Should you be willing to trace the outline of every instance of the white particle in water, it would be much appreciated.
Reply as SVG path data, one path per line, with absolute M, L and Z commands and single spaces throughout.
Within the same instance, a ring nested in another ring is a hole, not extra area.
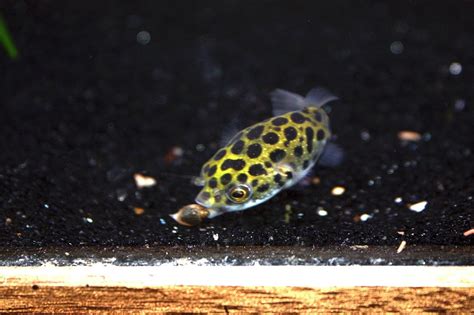
M 365 213 L 360 216 L 360 220 L 364 222 L 372 218 L 373 216 L 374 215 L 370 215 Z
M 427 201 L 422 201 L 417 203 L 416 203 L 409 206 L 409 209 L 416 212 L 420 212 L 424 210 L 427 204 Z
M 166 221 L 162 218 L 160 218 L 159 222 L 160 220 L 160 224 L 165 225 L 166 223 Z
M 341 186 L 337 186 L 333 188 L 331 192 L 333 194 L 331 195 L 335 195 L 337 196 L 341 195 L 345 192 L 345 188 Z
M 151 40 L 151 36 L 149 32 L 145 31 L 139 31 L 141 32 L 137 33 L 136 38 L 137 42 L 143 45 L 147 45 Z
M 216 234 L 213 233 L 212 235 L 214 240 L 217 241 L 219 238 L 219 234 L 216 233 Z
M 360 136 L 363 141 L 369 141 L 371 137 L 369 132 L 364 130 L 360 132 Z
M 89 217 L 87 217 L 83 219 L 88 223 L 93 223 L 93 219 Z
M 390 46 L 390 51 L 394 54 L 398 54 L 396 55 L 403 53 L 404 47 L 403 43 L 399 41 L 393 41 Z
M 394 201 L 396 202 L 394 203 L 401 203 L 402 202 L 402 198 L 400 197 L 396 197 Z
M 464 99 L 456 99 L 454 105 L 454 107 L 456 111 L 460 111 L 464 110 L 466 103 Z
M 328 212 L 324 209 L 322 207 L 318 207 L 318 208 L 317 212 L 319 216 L 327 216 L 328 214 Z
M 197 144 L 196 147 L 196 151 L 201 152 L 203 152 L 205 150 L 205 146 L 202 144 Z
M 461 74 L 462 70 L 462 66 L 461 64 L 457 62 L 452 62 L 449 67 L 449 71 L 451 75 L 457 75 Z
M 45 209 L 46 208 L 49 208 L 49 205 L 48 204 L 44 204 Z
M 368 186 L 373 186 L 375 184 L 374 180 L 369 180 L 368 182 Z

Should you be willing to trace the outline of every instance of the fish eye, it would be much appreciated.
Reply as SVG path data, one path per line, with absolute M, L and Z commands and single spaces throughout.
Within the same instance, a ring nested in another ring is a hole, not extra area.
M 237 203 L 242 203 L 246 201 L 250 198 L 252 192 L 249 186 L 245 185 L 238 185 L 231 187 L 227 192 L 227 196 L 232 202 Z

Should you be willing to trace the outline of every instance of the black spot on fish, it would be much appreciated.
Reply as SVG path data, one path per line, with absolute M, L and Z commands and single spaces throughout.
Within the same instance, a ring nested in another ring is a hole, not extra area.
M 270 133 L 265 134 L 262 138 L 265 143 L 270 144 L 272 145 L 277 143 L 279 140 L 279 138 L 277 134 L 273 132 L 268 132 Z
M 295 112 L 296 113 L 292 113 L 290 117 L 291 117 L 291 120 L 295 123 L 300 124 L 304 123 L 306 119 L 301 113 Z
M 317 140 L 320 141 L 324 139 L 325 137 L 325 133 L 323 129 L 319 129 L 317 133 Z
M 208 184 L 210 188 L 216 188 L 217 186 L 217 181 L 215 177 L 214 177 L 210 179 Z
M 247 155 L 251 158 L 256 158 L 261 155 L 262 149 L 261 144 L 255 143 L 251 145 L 250 145 L 247 150 Z
M 272 131 L 273 130 L 278 132 L 281 131 L 281 128 L 279 127 L 272 127 Z
M 285 150 L 277 149 L 270 153 L 270 159 L 275 163 L 279 162 L 285 158 L 286 154 Z
M 308 127 L 307 127 L 305 131 L 306 131 L 307 145 L 307 149 L 308 153 L 311 153 L 313 148 L 313 144 L 314 132 L 312 128 Z
M 272 124 L 276 126 L 281 126 L 288 123 L 288 119 L 283 117 L 279 117 L 277 118 L 276 118 L 272 120 Z
M 204 200 L 202 201 L 207 201 L 210 197 L 211 196 L 209 192 L 203 192 L 201 193 L 200 194 L 200 199 Z
M 226 185 L 232 180 L 232 178 L 231 174 L 227 173 L 223 175 L 220 178 L 220 180 L 221 184 L 225 186 Z
M 264 129 L 264 127 L 260 125 L 251 129 L 247 134 L 247 138 L 251 140 L 252 140 L 256 139 L 260 137 Z
M 288 172 L 285 172 L 286 177 L 287 175 L 287 179 L 292 179 L 293 177 L 293 173 L 291 171 L 287 171 Z
M 306 159 L 303 163 L 303 168 L 306 169 L 308 167 L 309 163 L 308 159 L 307 161 Z
M 264 163 L 266 168 L 268 168 L 272 167 L 272 163 L 268 161 L 267 161 Z
M 221 149 L 223 150 L 218 151 L 216 155 L 214 156 L 214 160 L 218 161 L 219 160 L 223 158 L 226 154 L 226 150 L 225 149 Z
M 316 120 L 316 121 L 321 122 L 322 120 L 322 116 L 320 112 L 318 110 L 314 115 L 314 116 Z
M 263 192 L 268 190 L 270 186 L 268 185 L 270 184 L 265 184 L 261 185 L 260 187 L 258 187 L 257 191 L 259 192 Z
M 242 173 L 237 176 L 237 180 L 242 183 L 245 183 L 247 180 L 248 176 L 246 174 Z
M 249 169 L 249 174 L 253 176 L 257 176 L 267 174 L 267 171 L 263 168 L 262 164 L 253 164 L 255 165 L 251 165 Z
M 288 127 L 284 129 L 284 134 L 287 140 L 290 141 L 294 140 L 297 136 L 297 130 L 293 127 Z
M 246 144 L 241 140 L 239 140 L 232 146 L 231 151 L 232 153 L 237 155 L 241 153 L 242 152 L 244 148 L 244 144 Z
M 213 176 L 215 173 L 217 169 L 216 165 L 213 165 L 213 166 L 209 168 L 208 172 L 208 176 Z
M 241 159 L 237 159 L 235 160 L 231 159 L 227 159 L 222 163 L 221 168 L 222 170 L 226 170 L 230 168 L 232 168 L 235 170 L 242 170 L 245 166 L 245 161 Z
M 302 156 L 303 152 L 303 150 L 301 146 L 297 146 L 296 148 L 295 146 L 294 152 L 295 156 L 300 157 Z
M 302 110 L 303 113 L 308 114 L 309 114 L 309 110 L 310 109 L 306 108 Z
M 258 181 L 259 180 L 255 179 L 251 182 L 252 187 L 256 187 L 258 185 Z
M 284 184 L 284 182 L 282 182 L 282 178 L 281 174 L 276 174 L 274 177 L 275 184 L 276 182 L 279 186 L 283 186 Z

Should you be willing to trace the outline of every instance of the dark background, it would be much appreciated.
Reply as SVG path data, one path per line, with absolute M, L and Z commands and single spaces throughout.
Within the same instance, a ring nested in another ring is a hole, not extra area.
M 386 3 L 363 1 L 295 1 L 143 2 L 93 1 L 1 1 L 0 9 L 21 56 L 12 61 L 0 50 L 0 246 L 95 245 L 215 245 L 348 245 L 353 244 L 398 245 L 403 238 L 411 244 L 472 244 L 472 238 L 461 233 L 473 227 L 474 169 L 473 157 L 474 105 L 473 72 L 474 68 L 473 1 L 402 1 Z M 325 85 L 342 99 L 332 106 L 331 121 L 336 140 L 346 151 L 346 161 L 337 168 L 318 168 L 315 174 L 322 183 L 282 193 L 261 206 L 242 212 L 223 215 L 195 228 L 180 227 L 167 215 L 192 202 L 199 189 L 190 183 L 190 176 L 198 175 L 201 166 L 214 152 L 227 124 L 237 124 L 244 127 L 272 115 L 268 92 L 278 87 L 303 94 L 316 85 Z M 157 186 L 140 190 L 134 185 L 133 174 L 139 172 L 157 178 Z M 405 143 L 396 137 L 400 130 L 413 130 L 423 135 L 419 142 Z M 429 203 L 421 214 L 409 210 L 407 205 L 425 200 Z M 136 41 L 139 31 L 148 31 L 152 41 L 144 45 Z M 331 189 L 338 184 L 347 188 L 343 196 L 331 196 Z M 183 157 L 169 160 L 173 146 L 184 149 Z M 454 61 L 463 66 L 460 75 L 450 74 L 449 67 Z M 391 52 L 397 40 L 403 44 L 403 52 Z M 133 207 L 145 208 L 144 215 L 135 215 Z M 285 222 L 286 205 L 291 205 L 292 212 Z M 324 217 L 317 215 L 318 206 L 329 213 Z M 358 219 L 364 213 L 373 216 L 365 222 Z M 404 198 L 402 203 L 394 203 L 396 197 Z

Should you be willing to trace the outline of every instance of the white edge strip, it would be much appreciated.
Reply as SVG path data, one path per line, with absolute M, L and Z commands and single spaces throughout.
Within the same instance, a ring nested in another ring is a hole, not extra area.
M 211 286 L 289 286 L 322 288 L 329 287 L 377 286 L 400 287 L 474 287 L 474 266 L 457 267 L 445 266 L 143 266 L 133 267 L 96 264 L 89 266 L 0 267 L 0 285 L 26 285 L 65 286 L 109 286 L 140 287 L 154 287 L 180 285 Z

